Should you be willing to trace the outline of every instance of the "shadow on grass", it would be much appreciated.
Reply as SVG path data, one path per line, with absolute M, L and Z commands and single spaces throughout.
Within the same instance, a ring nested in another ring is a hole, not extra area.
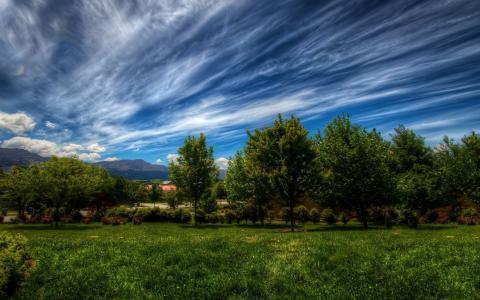
M 47 224 L 19 224 L 21 225 L 16 225 L 8 227 L 8 230 L 12 230 L 13 231 L 18 230 L 18 231 L 22 230 L 37 231 L 44 231 L 48 230 L 55 231 L 63 230 L 72 231 L 76 231 L 93 230 L 102 227 L 102 225 L 81 225 L 75 224 L 61 225 L 57 228 L 54 226 Z

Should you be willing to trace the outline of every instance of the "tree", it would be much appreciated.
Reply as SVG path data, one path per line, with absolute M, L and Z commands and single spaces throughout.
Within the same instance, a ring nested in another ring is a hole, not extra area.
M 368 216 L 367 209 L 373 205 L 384 204 L 390 199 L 393 184 L 391 168 L 392 154 L 388 143 L 384 141 L 380 134 L 375 129 L 369 132 L 360 126 L 351 124 L 348 114 L 337 117 L 325 127 L 323 136 L 317 134 L 318 158 L 318 163 L 323 180 L 321 190 L 323 197 L 322 201 L 338 206 L 343 210 L 354 209 L 366 229 L 368 225 Z
M 233 158 L 229 160 L 227 169 L 224 180 L 224 185 L 227 196 L 227 200 L 231 206 L 234 206 L 238 208 L 243 208 L 247 204 L 249 197 L 249 193 L 246 187 L 248 179 L 246 173 L 245 160 L 243 155 L 241 152 L 237 152 Z
M 65 207 L 71 209 L 78 209 L 84 207 L 100 191 L 100 187 L 104 186 L 104 180 L 108 178 L 108 174 L 103 170 L 86 164 L 74 158 L 60 158 L 54 157 L 45 162 L 34 166 L 36 182 L 37 187 L 36 192 L 39 193 L 46 202 L 47 206 L 54 208 L 54 217 L 55 225 L 57 228 L 60 217 L 59 213 L 60 207 Z
M 455 142 L 447 137 L 445 137 L 443 143 L 437 149 L 434 156 L 433 171 L 433 178 L 435 186 L 434 195 L 437 198 L 444 199 L 450 203 L 456 212 L 460 200 L 468 198 L 479 203 L 480 193 L 480 179 L 479 162 L 480 158 L 476 155 L 479 148 L 478 135 L 474 133 L 463 138 L 461 144 Z
M 431 168 L 433 156 L 432 150 L 425 144 L 424 138 L 418 135 L 413 130 L 407 129 L 402 125 L 395 129 L 395 133 L 392 137 L 392 150 L 394 155 L 397 173 L 396 178 L 397 195 L 402 205 L 409 209 L 417 210 L 419 209 L 424 211 L 429 208 L 432 208 L 435 202 L 431 195 Z
M 302 125 L 299 119 L 292 116 L 290 119 L 285 120 L 279 115 L 277 120 L 275 120 L 273 126 L 262 129 L 256 129 L 253 133 L 247 132 L 249 139 L 245 148 L 246 161 L 248 162 L 248 174 L 252 173 L 257 178 L 265 178 L 268 184 L 262 191 L 263 194 L 268 193 L 271 199 L 277 199 L 287 204 L 291 212 L 293 212 L 295 205 L 310 191 L 310 179 L 312 164 L 315 158 L 315 151 L 313 146 L 313 142 L 308 136 L 308 132 Z M 291 230 L 294 231 L 295 217 L 292 213 L 290 219 Z
M 188 200 L 193 204 L 195 217 L 195 227 L 197 224 L 197 220 L 196 216 L 198 203 L 202 198 L 207 197 L 210 189 L 212 185 L 215 181 L 218 175 L 218 170 L 215 164 L 213 156 L 213 147 L 207 148 L 205 135 L 202 132 L 199 137 L 190 136 L 185 139 L 184 144 L 178 151 L 179 156 L 177 161 L 169 163 L 170 176 L 171 180 Z
M 155 208 L 155 203 L 159 201 L 161 197 L 161 189 L 158 188 L 158 185 L 154 184 L 152 184 L 152 187 L 149 193 L 149 198 L 152 203 Z
M 432 152 L 430 148 L 425 145 L 425 142 L 423 137 L 417 135 L 413 130 L 405 128 L 402 124 L 400 126 L 394 129 L 395 133 L 392 137 L 392 150 L 396 158 L 398 172 L 401 173 L 409 171 L 413 169 L 415 165 L 426 165 L 430 166 L 432 162 Z
M 2 183 L 3 197 L 4 201 L 16 207 L 18 211 L 18 215 L 20 219 L 24 218 L 26 209 L 34 196 L 34 189 L 32 171 L 31 169 L 20 167 L 15 166 L 8 172 L 3 175 Z
M 224 182 L 219 180 L 220 181 L 215 182 L 211 190 L 212 197 L 215 199 L 225 199 L 226 197 L 226 193 L 225 189 Z

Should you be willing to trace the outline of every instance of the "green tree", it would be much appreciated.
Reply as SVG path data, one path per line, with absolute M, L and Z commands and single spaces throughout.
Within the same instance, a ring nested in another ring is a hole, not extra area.
M 188 200 L 193 204 L 195 217 L 194 222 L 196 227 L 197 223 L 196 217 L 198 204 L 201 199 L 208 196 L 209 191 L 212 185 L 215 181 L 218 175 L 218 170 L 215 164 L 213 156 L 213 147 L 207 147 L 205 135 L 203 133 L 197 138 L 194 136 L 190 136 L 185 139 L 184 144 L 178 151 L 179 156 L 176 162 L 170 162 L 169 167 L 171 180 Z
M 391 166 L 392 155 L 389 145 L 376 130 L 368 131 L 359 126 L 351 124 L 348 114 L 337 117 L 325 127 L 323 136 L 317 134 L 318 155 L 318 163 L 323 180 L 321 189 L 322 195 L 322 201 L 338 206 L 344 210 L 354 209 L 366 229 L 368 225 L 368 216 L 367 209 L 373 205 L 381 205 L 386 203 L 390 198 L 393 185 Z
M 228 165 L 224 180 L 224 185 L 226 192 L 227 196 L 227 200 L 231 206 L 233 206 L 239 209 L 245 207 L 248 201 L 249 197 L 249 192 L 247 188 L 248 180 L 246 171 L 245 160 L 244 156 L 241 152 L 237 152 L 233 158 L 229 160 Z
M 155 208 L 155 203 L 159 201 L 161 197 L 161 189 L 159 189 L 157 184 L 153 184 L 150 186 L 152 186 L 151 190 L 149 192 L 149 198 L 152 203 Z
M 290 119 L 285 120 L 279 115 L 278 119 L 274 121 L 273 126 L 261 129 L 257 129 L 252 133 L 247 131 L 249 139 L 245 148 L 245 153 L 248 164 L 248 173 L 253 173 L 256 178 L 266 178 L 268 183 L 261 193 L 269 195 L 271 199 L 277 199 L 289 206 L 290 211 L 293 212 L 295 205 L 311 190 L 310 181 L 312 164 L 315 158 L 315 151 L 313 146 L 313 142 L 308 136 L 308 132 L 302 125 L 299 119 L 292 116 Z M 290 219 L 291 230 L 294 231 L 295 217 L 292 213 Z
M 452 205 L 456 212 L 460 200 L 469 199 L 479 203 L 480 189 L 480 177 L 478 157 L 475 152 L 478 151 L 478 135 L 474 133 L 463 138 L 461 143 L 457 143 L 445 136 L 443 143 L 437 149 L 434 156 L 433 172 L 434 188 L 434 196 L 438 199 L 443 199 Z
M 412 130 L 408 129 L 402 125 L 395 129 L 395 133 L 392 137 L 392 150 L 394 155 L 396 166 L 395 170 L 397 171 L 396 180 L 397 196 L 403 206 L 409 209 L 426 211 L 426 209 L 431 208 L 436 204 L 431 195 L 432 188 L 431 183 L 431 168 L 433 156 L 433 152 L 425 143 L 424 138 L 418 135 Z
M 413 169 L 415 165 L 431 165 L 432 161 L 432 152 L 430 148 L 425 145 L 425 141 L 423 137 L 419 136 L 412 130 L 401 125 L 394 129 L 395 133 L 392 137 L 392 150 L 396 158 L 397 166 L 397 171 L 401 173 L 409 171 Z
M 60 207 L 65 207 L 69 209 L 78 209 L 87 205 L 100 191 L 104 184 L 103 180 L 108 179 L 108 174 L 105 178 L 106 171 L 86 164 L 74 158 L 60 158 L 54 157 L 45 162 L 34 166 L 38 173 L 35 175 L 37 187 L 36 192 L 40 193 L 48 206 L 54 208 L 54 216 L 55 226 L 58 227 Z
M 3 200 L 2 202 L 9 206 L 12 205 L 17 209 L 19 218 L 23 219 L 25 215 L 25 212 L 29 204 L 35 196 L 34 193 L 34 184 L 33 180 L 32 171 L 30 168 L 26 168 L 14 166 L 9 172 L 5 173 L 2 177 L 2 182 L 1 187 L 3 191 L 2 195 Z

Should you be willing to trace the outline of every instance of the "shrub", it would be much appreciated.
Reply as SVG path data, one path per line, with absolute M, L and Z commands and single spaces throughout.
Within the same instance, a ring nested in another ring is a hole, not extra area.
M 3 223 L 4 221 L 4 216 L 2 215 L 0 215 L 0 223 Z
M 478 216 L 476 209 L 472 208 L 462 209 L 460 216 L 457 220 L 459 224 L 468 225 L 473 225 L 477 224 L 477 214 Z
M 418 220 L 416 212 L 412 210 L 408 209 L 405 209 L 401 211 L 400 220 L 400 222 L 407 225 L 411 228 L 417 228 L 418 224 Z
M 222 224 L 226 223 L 225 222 L 225 215 L 223 214 L 219 214 L 218 217 L 219 222 Z
M 426 223 L 434 223 L 438 220 L 439 216 L 438 212 L 435 210 L 428 210 L 424 215 L 422 219 L 423 222 Z
M 7 216 L 8 210 L 8 208 L 2 208 L 2 216 Z
M 131 220 L 136 211 L 129 208 L 125 206 L 120 206 L 107 210 L 105 216 L 110 217 L 117 217 L 126 218 L 127 220 Z
M 327 208 L 323 210 L 321 214 L 321 218 L 322 222 L 326 223 L 330 225 L 335 224 L 337 220 L 337 219 L 333 210 L 329 208 Z
M 384 217 L 384 221 L 385 227 L 389 229 L 392 228 L 393 224 L 393 219 L 390 213 L 388 212 L 387 211 Z
M 13 234 L 3 231 L 0 234 L 0 298 L 5 299 L 13 292 L 14 292 L 16 287 L 28 276 L 30 271 L 33 266 L 31 258 L 25 249 L 27 241 L 24 236 L 17 234 Z
M 237 217 L 236 213 L 232 210 L 227 210 L 225 214 L 225 219 L 228 224 L 232 224 L 237 218 Z
M 138 225 L 142 224 L 143 220 L 143 216 L 140 214 L 136 214 L 132 217 L 132 221 L 134 225 Z
M 305 206 L 301 205 L 294 208 L 294 210 L 295 218 L 298 220 L 303 224 L 309 221 L 309 215 L 308 211 Z
M 342 211 L 339 216 L 340 221 L 345 225 L 350 221 L 350 217 L 349 216 L 346 212 Z
M 320 214 L 317 208 L 312 208 L 310 211 L 310 220 L 315 224 L 319 223 L 320 221 Z
M 214 224 L 218 223 L 218 218 L 216 214 L 207 214 L 206 217 L 206 222 L 209 223 Z
M 79 222 L 81 221 L 83 217 L 81 213 L 79 212 L 81 211 L 75 210 L 71 212 L 70 217 L 73 222 Z
M 128 219 L 123 217 L 117 216 L 106 216 L 101 219 L 101 222 L 106 225 L 122 225 L 127 223 L 128 221 Z
M 205 211 L 202 210 L 197 208 L 196 215 L 195 214 L 195 219 L 197 223 L 204 223 L 206 220 L 206 215 Z
M 291 216 L 291 212 L 289 207 L 282 207 L 281 214 L 282 221 L 283 219 L 287 225 L 288 224 L 290 220 Z

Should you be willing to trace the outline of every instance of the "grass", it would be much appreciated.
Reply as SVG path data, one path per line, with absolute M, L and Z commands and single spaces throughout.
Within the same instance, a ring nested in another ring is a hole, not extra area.
M 210 225 L 197 228 L 172 224 L 152 224 L 112 226 L 95 224 L 91 225 L 66 225 L 57 231 L 48 225 L 1 225 L 0 229 L 23 233 L 29 240 L 30 250 L 36 259 L 36 270 L 16 295 L 18 299 L 224 299 L 460 299 L 480 299 L 480 226 L 424 226 L 416 230 L 404 228 L 362 230 L 355 226 L 309 226 L 309 232 L 285 233 L 282 225 L 272 225 L 266 228 L 255 226 Z

